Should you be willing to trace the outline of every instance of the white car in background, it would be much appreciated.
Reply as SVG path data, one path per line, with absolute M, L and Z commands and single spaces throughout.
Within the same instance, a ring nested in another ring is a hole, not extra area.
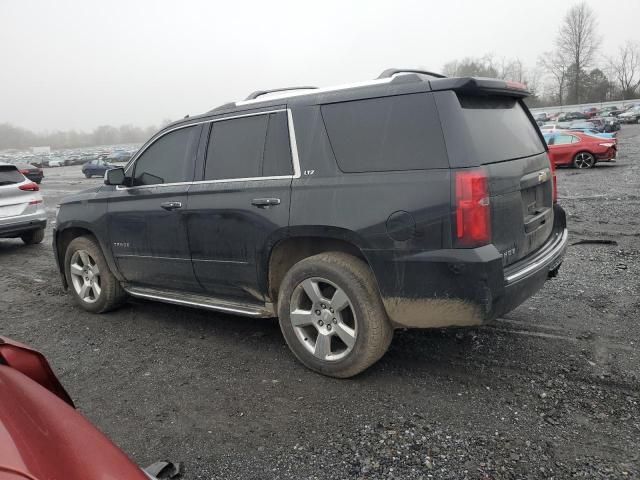
M 21 238 L 25 244 L 30 245 L 42 242 L 46 225 L 46 213 L 43 199 L 38 184 L 29 180 L 19 171 L 15 165 L 0 162 L 0 238 Z
M 618 116 L 618 120 L 622 123 L 640 123 L 640 105 L 636 105 Z
M 64 164 L 63 160 L 59 160 L 58 159 L 54 160 L 49 160 L 48 165 L 50 167 L 62 167 Z

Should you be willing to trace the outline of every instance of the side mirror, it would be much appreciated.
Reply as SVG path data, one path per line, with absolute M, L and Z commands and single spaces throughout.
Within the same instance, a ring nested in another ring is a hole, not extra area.
M 111 169 L 106 171 L 104 177 L 104 181 L 105 185 L 124 185 L 126 177 L 124 169 L 125 168 L 119 167 Z

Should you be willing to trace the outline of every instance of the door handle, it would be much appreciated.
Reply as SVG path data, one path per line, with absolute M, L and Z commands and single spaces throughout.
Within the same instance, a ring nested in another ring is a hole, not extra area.
M 251 203 L 255 206 L 259 208 L 267 208 L 271 206 L 275 206 L 280 204 L 281 202 L 282 201 L 278 198 L 254 198 Z
M 168 211 L 171 211 L 182 208 L 182 203 L 177 201 L 168 201 L 170 202 L 165 202 L 160 204 L 161 208 L 162 208 Z

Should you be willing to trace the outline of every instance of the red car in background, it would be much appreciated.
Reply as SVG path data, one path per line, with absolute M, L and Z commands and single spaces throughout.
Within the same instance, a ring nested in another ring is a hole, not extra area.
M 54 374 L 44 356 L 31 348 L 0 336 L 0 480 L 147 480 L 155 478 L 140 469 L 116 446 L 75 410 L 73 402 Z
M 578 132 L 558 131 L 543 134 L 549 148 L 549 157 L 555 166 L 573 166 L 576 168 L 592 168 L 598 161 L 609 161 L 614 160 L 617 154 L 617 143 L 615 139 L 602 138 Z
M 597 115 L 598 111 L 598 108 L 594 107 L 592 107 L 585 109 L 583 112 L 585 116 L 589 119 Z

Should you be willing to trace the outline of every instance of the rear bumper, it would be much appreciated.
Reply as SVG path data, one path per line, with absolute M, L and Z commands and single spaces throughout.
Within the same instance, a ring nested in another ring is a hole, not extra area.
M 20 217 L 19 222 L 17 219 L 15 222 L 0 224 L 0 238 L 10 238 L 17 237 L 25 233 L 30 231 L 42 229 L 46 227 L 46 218 L 39 215 L 32 218 L 29 218 L 33 216 L 24 217 Z
M 398 327 L 423 328 L 478 325 L 509 312 L 536 293 L 550 276 L 555 276 L 564 257 L 568 243 L 565 212 L 557 204 L 554 208 L 554 229 L 547 242 L 534 253 L 507 268 L 502 267 L 502 254 L 492 245 L 471 249 L 453 249 L 424 252 L 399 258 L 390 253 L 388 257 L 377 252 L 365 252 L 375 273 L 386 310 L 393 324 Z

